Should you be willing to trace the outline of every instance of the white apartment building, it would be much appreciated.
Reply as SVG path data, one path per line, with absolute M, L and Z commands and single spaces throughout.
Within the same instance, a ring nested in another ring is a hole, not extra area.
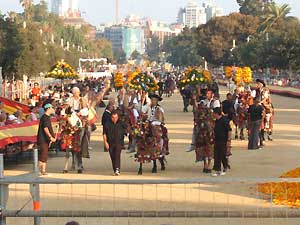
M 186 7 L 186 16 L 185 20 L 186 24 L 185 25 L 190 28 L 194 27 L 198 27 L 199 25 L 207 23 L 206 22 L 206 18 L 205 9 L 201 6 L 199 6 L 195 0 L 189 0 Z

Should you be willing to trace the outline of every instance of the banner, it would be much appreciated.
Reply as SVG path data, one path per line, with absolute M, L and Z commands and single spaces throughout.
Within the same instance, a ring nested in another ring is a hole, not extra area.
M 27 118 L 26 117 L 30 112 L 30 107 L 27 105 L 17 102 L 1 97 L 0 98 L 0 103 L 1 101 L 4 105 L 4 109 L 3 107 L 4 112 L 10 114 L 10 115 L 15 113 L 15 112 L 19 111 L 19 110 L 23 112 L 23 119 Z
M 13 144 L 19 142 L 30 142 L 34 143 L 37 142 L 37 134 L 39 125 L 39 121 L 35 121 L 31 122 L 25 122 L 21 124 L 8 125 L 6 126 L 0 127 L 0 148 L 4 148 L 5 146 L 9 144 Z M 55 133 L 56 131 L 55 127 L 57 126 L 57 119 L 53 118 L 55 119 L 50 120 L 52 121 L 52 126 Z

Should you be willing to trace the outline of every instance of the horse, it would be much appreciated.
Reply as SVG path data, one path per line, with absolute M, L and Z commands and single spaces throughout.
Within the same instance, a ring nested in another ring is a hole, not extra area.
M 143 123 L 141 129 L 141 133 L 137 137 L 137 146 L 138 150 L 136 155 L 136 159 L 139 163 L 138 175 L 143 175 L 143 164 L 147 162 L 153 162 L 152 173 L 157 173 L 157 159 L 160 163 L 162 172 L 166 170 L 165 161 L 166 163 L 165 155 L 169 154 L 167 130 L 163 125 L 152 124 L 148 121 Z

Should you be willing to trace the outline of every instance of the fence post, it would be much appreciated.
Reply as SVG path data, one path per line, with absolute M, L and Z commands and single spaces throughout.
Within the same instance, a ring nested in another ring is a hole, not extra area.
M 31 184 L 30 187 L 30 191 L 33 201 L 33 210 L 35 211 L 39 211 L 40 209 L 40 188 L 39 184 Z M 36 176 L 39 172 L 38 163 L 38 149 L 36 148 L 35 147 L 33 156 L 34 158 L 34 173 Z M 34 225 L 40 225 L 41 223 L 40 217 L 34 217 Z
M 8 198 L 8 184 L 1 184 L 0 187 L 0 225 L 6 225 L 6 218 L 7 217 L 3 216 L 3 212 L 6 208 L 6 206 Z M 0 155 L 0 179 L 3 179 L 4 177 L 4 157 L 2 153 Z
M 38 174 L 39 173 L 38 162 L 38 149 L 36 148 L 34 148 L 33 153 L 34 160 L 32 161 L 34 162 L 33 169 L 35 174 Z

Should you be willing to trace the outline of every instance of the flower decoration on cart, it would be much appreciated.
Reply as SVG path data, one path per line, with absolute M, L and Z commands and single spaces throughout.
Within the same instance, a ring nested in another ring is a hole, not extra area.
M 137 74 L 133 74 L 134 76 L 128 84 L 128 86 L 131 90 L 132 89 L 139 91 L 144 91 L 150 93 L 152 93 L 158 90 L 159 88 L 155 79 L 151 76 L 145 73 L 141 73 Z
M 193 86 L 204 83 L 210 83 L 211 81 L 211 75 L 209 71 L 207 70 L 203 70 L 195 68 L 190 68 L 186 70 L 183 77 L 179 82 L 180 87 L 184 87 L 186 85 L 191 85 Z
M 51 78 L 64 80 L 65 79 L 76 79 L 78 78 L 78 74 L 76 72 L 72 67 L 71 65 L 67 63 L 63 60 L 61 60 L 59 61 L 51 67 L 50 71 L 47 73 L 46 78 Z

